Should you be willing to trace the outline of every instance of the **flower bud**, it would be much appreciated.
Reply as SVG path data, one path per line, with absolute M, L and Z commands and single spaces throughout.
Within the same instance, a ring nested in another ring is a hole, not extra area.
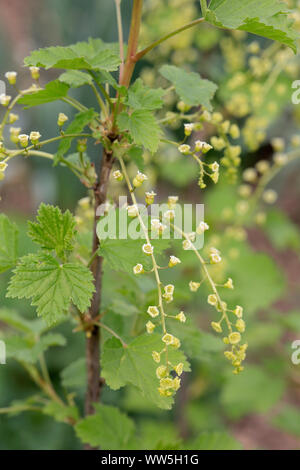
M 133 180 L 133 185 L 136 187 L 140 187 L 143 183 L 144 181 L 148 179 L 148 177 L 144 174 L 138 171 L 138 172 L 134 179 Z
M 134 218 L 138 216 L 139 212 L 138 207 L 136 205 L 132 205 L 127 207 L 127 212 L 129 217 Z
M 191 281 L 189 283 L 189 287 L 191 292 L 197 292 L 198 288 L 199 290 L 200 284 L 199 282 Z
M 187 322 L 186 321 L 186 317 L 183 311 L 182 311 L 178 314 L 177 314 L 175 318 L 180 322 L 183 323 Z
M 190 146 L 186 144 L 183 144 L 178 147 L 179 152 L 185 155 L 189 155 L 191 153 L 190 150 L 191 150 Z
M 123 179 L 123 173 L 122 175 L 121 171 L 117 170 L 113 172 L 113 178 L 116 179 L 116 180 L 121 182 Z
M 151 332 L 152 334 L 155 328 L 155 324 L 154 324 L 150 321 L 149 320 L 146 324 L 146 327 L 147 333 L 151 334 Z
M 156 196 L 156 193 L 152 191 L 150 192 L 146 192 L 145 195 L 145 201 L 147 205 L 149 205 L 153 204 L 155 196 Z
M 168 205 L 169 209 L 174 209 L 178 201 L 178 196 L 169 196 L 168 199 Z
M 183 371 L 184 364 L 182 363 L 178 363 L 174 368 L 174 369 L 178 376 L 181 376 Z
M 241 336 L 239 332 L 234 332 L 230 333 L 228 337 L 229 339 L 230 344 L 238 344 L 240 342 L 241 338 Z
M 17 76 L 17 72 L 13 71 L 9 71 L 11 72 L 7 72 L 6 71 L 5 76 L 8 81 L 10 85 L 15 85 L 16 83 Z
M 135 275 L 144 273 L 144 269 L 142 264 L 138 263 L 140 264 L 138 264 L 133 267 L 133 271 Z
M 29 140 L 29 136 L 26 134 L 20 134 L 18 137 L 19 142 L 22 147 L 26 148 L 28 145 Z
M 176 265 L 181 263 L 181 260 L 178 258 L 174 256 L 170 256 L 170 260 L 168 265 L 169 267 L 173 267 L 176 266 Z
M 32 67 L 29 67 L 30 73 L 31 71 L 31 75 L 33 79 L 34 80 L 38 80 L 40 76 L 40 71 L 39 67 L 34 66 L 30 66 Z
M 158 363 L 160 362 L 160 353 L 159 353 L 155 351 L 152 352 L 152 357 L 155 362 Z
M 7 95 L 6 96 L 3 92 L 1 95 L 0 93 L 0 104 L 5 107 L 7 107 L 9 104 L 11 100 L 11 96 Z
M 20 117 L 16 114 L 12 113 L 10 113 L 8 119 L 8 124 L 14 124 L 19 118 Z
M 69 118 L 63 113 L 59 113 L 57 123 L 59 127 L 62 127 Z
M 190 136 L 194 128 L 194 124 L 192 123 L 188 123 L 184 124 L 184 130 L 185 136 Z
M 143 245 L 142 250 L 145 254 L 149 256 L 153 254 L 154 248 L 151 244 L 148 243 Z
M 215 322 L 211 322 L 211 326 L 216 332 L 220 333 L 222 332 L 222 328 L 220 324 L 220 323 Z
M 159 309 L 155 306 L 149 306 L 147 310 L 147 313 L 153 318 L 157 317 L 159 314 Z
M 41 134 L 37 131 L 32 131 L 30 134 L 30 139 L 33 145 L 39 144 L 38 143 L 41 136 Z
M 210 294 L 208 297 L 207 301 L 208 303 L 209 304 L 213 306 L 216 306 L 218 302 L 217 296 L 214 294 Z

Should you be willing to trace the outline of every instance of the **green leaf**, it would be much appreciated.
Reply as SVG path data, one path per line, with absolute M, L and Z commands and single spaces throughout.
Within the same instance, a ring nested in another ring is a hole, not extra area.
M 159 383 L 155 373 L 157 366 L 152 357 L 152 351 L 161 351 L 162 347 L 161 335 L 153 334 L 149 335 L 145 334 L 136 338 L 124 349 L 119 340 L 113 338 L 106 341 L 104 345 L 102 359 L 102 375 L 105 379 L 107 384 L 115 391 L 129 383 L 137 387 L 146 399 L 151 401 L 161 408 L 170 409 L 173 403 L 173 398 L 168 398 L 160 396 L 158 389 Z M 184 371 L 190 371 L 189 365 L 183 353 L 178 350 L 169 350 L 168 360 L 172 363 L 184 362 Z
M 145 166 L 143 155 L 143 149 L 140 147 L 134 145 L 130 147 L 131 148 L 127 151 L 126 155 L 130 161 L 133 161 L 138 168 L 138 169 L 143 171 L 143 170 Z
M 161 108 L 163 105 L 162 97 L 165 92 L 162 88 L 152 89 L 149 87 L 144 85 L 142 79 L 137 79 L 133 85 L 129 88 L 128 93 L 128 97 L 125 103 L 132 109 L 142 109 L 153 110 Z
M 90 38 L 88 42 L 81 42 L 65 47 L 51 47 L 34 51 L 24 61 L 25 65 L 43 67 L 47 69 L 51 68 L 72 69 L 82 69 L 95 70 L 116 71 L 120 63 L 119 55 L 115 44 L 106 44 L 99 39 L 92 39 Z
M 7 357 L 11 357 L 19 361 L 31 363 L 34 363 L 38 361 L 41 354 L 45 352 L 49 347 L 54 346 L 65 346 L 66 342 L 65 338 L 62 335 L 49 333 L 43 336 L 37 340 L 33 337 L 9 336 L 5 338 L 6 349 L 6 353 Z
M 138 263 L 142 263 L 145 268 L 150 268 L 151 258 L 146 255 L 142 252 L 142 246 L 145 242 L 145 240 L 119 239 L 112 239 L 108 238 L 101 241 L 99 252 L 99 254 L 105 258 L 110 268 L 118 271 L 133 272 L 133 267 Z M 170 244 L 170 241 L 165 239 L 159 239 L 150 241 L 154 249 L 156 255 L 160 254 L 164 250 L 168 248 Z
M 35 106 L 59 100 L 63 98 L 67 95 L 69 88 L 67 84 L 63 83 L 58 80 L 50 82 L 46 85 L 44 89 L 26 95 L 21 98 L 18 102 L 20 104 L 25 105 L 25 108 L 29 108 Z
M 69 423 L 70 418 L 76 421 L 78 420 L 79 416 L 79 412 L 76 406 L 66 406 L 57 402 L 51 401 L 44 406 L 42 410 L 44 414 L 50 416 L 54 419 L 59 422 L 65 422 Z
M 159 141 L 160 136 L 161 132 L 160 128 L 153 114 L 148 110 L 141 109 L 137 109 L 130 114 L 124 111 L 118 117 L 117 121 L 120 131 L 129 131 L 134 143 L 137 145 L 141 145 L 148 149 L 153 153 L 158 149 Z
M 42 248 L 50 251 L 55 250 L 59 257 L 64 257 L 65 252 L 72 250 L 75 242 L 74 238 L 76 233 L 75 226 L 76 224 L 73 216 L 69 210 L 65 211 L 64 213 L 57 207 L 56 207 L 42 203 L 38 209 L 37 222 L 28 221 L 29 229 L 28 234 L 33 241 L 41 246 Z
M 217 89 L 217 85 L 210 81 L 205 79 L 202 79 L 199 74 L 193 72 L 189 72 L 172 65 L 165 65 L 160 68 L 160 73 L 175 86 L 176 92 L 179 96 L 186 104 L 191 106 L 202 105 L 208 110 L 212 110 L 211 101 Z
M 96 114 L 93 108 L 86 110 L 76 114 L 74 119 L 66 129 L 64 134 L 77 134 L 81 133 L 88 124 L 96 118 Z M 54 164 L 57 164 L 59 161 L 65 154 L 69 149 L 74 138 L 70 137 L 71 138 L 65 138 L 60 141 L 59 145 L 58 150 L 55 156 Z
M 237 376 L 230 376 L 222 391 L 221 400 L 225 408 L 227 414 L 232 418 L 236 419 L 251 413 L 262 413 L 266 412 L 279 401 L 284 391 L 284 380 L 278 377 L 267 375 L 264 370 L 256 366 L 247 365 L 244 372 Z
M 83 442 L 95 447 L 98 446 L 105 450 L 120 450 L 128 448 L 128 443 L 134 432 L 134 423 L 123 413 L 119 411 L 116 407 L 106 405 L 94 404 L 95 414 L 80 421 L 75 427 L 76 432 L 78 436 Z
M 87 84 L 90 85 L 94 82 L 91 76 L 87 73 L 77 70 L 71 70 L 64 73 L 59 77 L 59 81 L 68 85 L 69 87 L 76 88 Z
M 10 269 L 15 266 L 17 258 L 18 236 L 18 230 L 16 225 L 10 221 L 6 215 L 0 213 L 0 273 Z
M 188 450 L 241 450 L 242 448 L 241 444 L 237 441 L 231 436 L 226 433 L 222 432 L 206 432 L 201 434 L 198 438 L 194 439 L 191 444 L 184 448 Z
M 14 276 L 11 278 L 7 293 L 7 297 L 12 298 L 32 298 L 31 305 L 36 306 L 38 316 L 42 316 L 49 325 L 55 323 L 62 318 L 62 316 L 68 312 L 71 301 L 76 305 L 81 312 L 85 312 L 90 305 L 91 296 L 94 290 L 91 272 L 84 266 L 80 264 L 70 263 L 61 264 L 50 255 L 42 254 L 35 254 L 22 257 L 14 272 Z
M 292 48 L 295 53 L 297 49 L 296 40 L 299 37 L 293 28 L 291 22 L 288 17 L 288 11 L 286 3 L 276 0 L 249 0 L 245 1 L 237 0 L 212 0 L 205 17 L 206 21 L 216 26 L 231 29 L 239 29 L 271 39 L 276 40 Z
M 86 363 L 85 359 L 81 358 L 72 363 L 64 369 L 62 370 L 61 375 L 61 379 L 63 387 L 68 388 L 81 388 L 85 386 L 86 382 Z

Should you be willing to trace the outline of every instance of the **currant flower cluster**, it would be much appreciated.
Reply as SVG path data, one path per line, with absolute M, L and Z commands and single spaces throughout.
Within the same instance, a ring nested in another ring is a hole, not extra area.
M 17 72 L 13 71 L 5 72 L 5 77 L 10 85 L 14 87 L 18 94 L 14 100 L 11 95 L 0 94 L 0 104 L 4 109 L 5 113 L 0 125 L 0 180 L 5 179 L 5 172 L 8 166 L 7 163 L 11 156 L 11 152 L 4 143 L 3 138 L 4 129 L 6 125 L 12 126 L 9 128 L 10 140 L 11 142 L 16 145 L 16 148 L 26 150 L 30 143 L 33 148 L 39 148 L 39 142 L 42 135 L 37 131 L 31 131 L 29 135 L 21 133 L 22 129 L 19 127 L 13 127 L 13 124 L 19 120 L 19 115 L 12 112 L 12 111 L 18 100 L 22 95 L 37 89 L 37 84 L 34 84 L 27 90 L 20 92 L 17 87 Z M 39 78 L 39 67 L 30 67 L 31 77 L 37 82 Z
M 162 331 L 161 342 L 161 349 L 152 351 L 152 357 L 154 362 L 158 364 L 156 371 L 156 375 L 159 380 L 158 390 L 161 396 L 170 397 L 179 389 L 184 365 L 182 362 L 174 363 L 170 360 L 170 351 L 179 349 L 181 344 L 179 339 L 169 332 L 167 326 L 167 320 L 172 319 L 183 324 L 186 320 L 185 312 L 181 311 L 176 314 L 167 314 L 165 311 L 168 305 L 172 303 L 174 298 L 175 288 L 173 284 L 169 284 L 163 285 L 160 279 L 159 269 L 173 268 L 181 263 L 180 259 L 174 255 L 170 256 L 167 266 L 162 267 L 157 264 L 154 247 L 151 243 L 148 230 L 144 224 L 135 195 L 135 190 L 143 185 L 148 178 L 146 175 L 138 171 L 131 182 L 128 176 L 127 171 L 122 158 L 120 158 L 121 170 L 114 170 L 113 175 L 114 180 L 121 182 L 125 178 L 132 200 L 132 205 L 127 206 L 127 213 L 129 218 L 138 218 L 145 235 L 145 242 L 140 249 L 144 255 L 151 257 L 152 263 L 152 269 L 149 271 L 154 273 L 157 285 L 157 305 L 149 305 L 147 308 L 147 314 L 150 318 L 146 322 L 145 327 L 148 334 L 152 334 L 156 328 L 160 327 Z M 164 231 L 167 226 L 174 218 L 174 210 L 179 197 L 171 195 L 168 199 L 168 208 L 163 215 L 164 223 L 158 218 L 152 218 L 151 223 L 151 229 L 160 234 Z M 156 193 L 153 191 L 146 191 L 144 196 L 147 207 L 154 203 Z M 137 263 L 133 268 L 134 275 L 143 275 L 146 271 L 142 263 Z
M 184 123 L 185 140 L 177 149 L 184 155 L 190 155 L 198 162 L 200 170 L 199 185 L 202 190 L 207 186 L 204 180 L 205 174 L 216 184 L 219 179 L 219 162 L 207 163 L 201 158 L 212 149 L 223 153 L 220 163 L 227 169 L 227 175 L 232 182 L 236 180 L 237 170 L 241 161 L 241 145 L 232 145 L 231 140 L 239 139 L 240 135 L 240 131 L 237 124 L 233 124 L 228 120 L 223 118 L 223 115 L 219 112 L 210 113 L 205 109 L 199 117 L 199 122 Z M 187 138 L 191 135 L 193 131 L 197 131 L 203 128 L 203 122 L 208 123 L 214 127 L 214 134 L 210 139 L 210 143 L 204 142 L 200 140 L 195 140 L 193 148 L 185 142 Z

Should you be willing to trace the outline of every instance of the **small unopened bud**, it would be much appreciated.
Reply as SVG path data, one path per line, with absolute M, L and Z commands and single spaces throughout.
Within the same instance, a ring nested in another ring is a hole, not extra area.
M 5 76 L 8 81 L 10 85 L 15 85 L 16 83 L 17 76 L 17 72 L 13 71 L 9 71 L 11 72 L 7 72 L 6 71 Z
M 184 125 L 184 130 L 185 136 L 189 136 L 191 135 L 194 128 L 194 124 L 192 123 L 187 123 L 185 124 Z
M 14 124 L 19 118 L 20 117 L 16 114 L 12 113 L 10 113 L 8 119 L 8 123 L 10 124 Z
M 31 75 L 33 79 L 34 80 L 38 80 L 40 76 L 40 71 L 39 67 L 33 66 L 32 65 L 29 69 L 31 73 Z
M 149 205 L 153 204 L 155 196 L 156 196 L 156 193 L 152 191 L 150 192 L 146 192 L 145 195 L 145 201 L 147 205 Z
M 6 96 L 3 92 L 1 95 L 0 93 L 0 104 L 5 107 L 7 107 L 9 104 L 11 100 L 11 96 L 7 95 Z

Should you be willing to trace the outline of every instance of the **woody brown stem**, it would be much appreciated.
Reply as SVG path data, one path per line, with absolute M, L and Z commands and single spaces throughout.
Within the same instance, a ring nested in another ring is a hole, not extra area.
M 138 45 L 139 36 L 141 23 L 142 10 L 143 4 L 143 0 L 134 0 L 133 4 L 131 21 L 129 37 L 128 43 L 128 47 L 126 60 L 122 75 L 120 78 L 120 84 L 128 87 L 130 83 L 136 62 L 136 56 Z
M 86 344 L 87 382 L 87 387 L 85 405 L 85 415 L 89 415 L 94 413 L 94 409 L 93 404 L 99 401 L 101 388 L 102 383 L 100 379 L 100 329 L 98 325 L 94 324 L 88 333 Z M 92 252 L 94 253 L 98 250 L 100 243 L 96 231 L 97 225 L 99 218 L 99 206 L 105 203 L 107 194 L 109 177 L 113 162 L 113 156 L 111 152 L 104 150 L 102 158 L 99 179 L 94 188 L 94 197 L 95 201 L 94 214 L 93 243 Z M 102 270 L 103 258 L 98 255 L 93 260 L 91 264 L 91 269 L 94 279 L 95 290 L 89 311 L 89 317 L 93 320 L 98 317 L 101 304 L 102 278 Z

